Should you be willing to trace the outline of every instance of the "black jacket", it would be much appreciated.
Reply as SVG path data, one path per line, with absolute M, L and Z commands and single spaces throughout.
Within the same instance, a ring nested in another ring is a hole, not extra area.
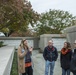
M 76 49 L 74 49 L 74 53 L 73 51 L 71 62 L 70 67 L 70 71 L 74 73 L 76 73 Z
M 70 69 L 70 64 L 72 55 L 72 51 L 71 50 L 66 54 L 65 55 L 61 53 L 60 58 L 61 67 L 66 70 L 66 69 Z
M 47 60 L 52 61 L 56 61 L 58 56 L 58 54 L 57 50 L 53 45 L 51 49 L 48 45 L 47 47 L 45 47 L 43 54 L 44 59 Z

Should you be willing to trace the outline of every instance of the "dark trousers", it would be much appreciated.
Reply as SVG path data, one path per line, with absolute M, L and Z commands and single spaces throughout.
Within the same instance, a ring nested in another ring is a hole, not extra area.
M 73 75 L 76 75 L 76 73 L 73 73 Z
M 26 67 L 25 70 L 26 72 L 21 75 L 33 75 L 33 70 L 31 65 L 30 67 Z
M 62 75 L 70 75 L 70 70 L 68 68 L 67 70 L 63 69 L 62 70 Z

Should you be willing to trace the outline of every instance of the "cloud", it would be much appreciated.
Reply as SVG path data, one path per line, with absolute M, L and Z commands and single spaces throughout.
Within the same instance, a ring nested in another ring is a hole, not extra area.
M 75 5 L 76 1 L 76 0 L 28 0 L 31 2 L 32 6 L 32 8 L 36 11 L 40 13 L 47 11 L 50 9 L 58 9 L 66 11 L 68 11 L 74 15 L 76 15 L 76 8 L 75 10 L 76 4 Z

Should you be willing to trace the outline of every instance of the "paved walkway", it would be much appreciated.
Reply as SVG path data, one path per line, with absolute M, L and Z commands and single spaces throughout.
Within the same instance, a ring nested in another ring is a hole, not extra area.
M 39 52 L 35 50 L 34 52 L 33 50 L 33 57 L 32 55 L 34 66 L 34 75 L 44 75 L 45 66 L 45 62 L 41 53 L 37 53 Z M 61 73 L 60 60 L 58 56 L 58 60 L 55 62 L 54 75 L 61 75 Z M 72 72 L 71 75 L 73 75 Z

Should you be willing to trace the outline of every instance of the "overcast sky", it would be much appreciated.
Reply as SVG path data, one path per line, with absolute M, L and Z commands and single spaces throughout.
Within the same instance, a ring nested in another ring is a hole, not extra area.
M 50 9 L 58 9 L 66 11 L 70 11 L 68 12 L 74 15 L 75 17 L 76 15 L 76 0 L 27 0 L 31 2 L 32 6 L 33 9 L 39 13 L 42 13 L 49 10 Z

